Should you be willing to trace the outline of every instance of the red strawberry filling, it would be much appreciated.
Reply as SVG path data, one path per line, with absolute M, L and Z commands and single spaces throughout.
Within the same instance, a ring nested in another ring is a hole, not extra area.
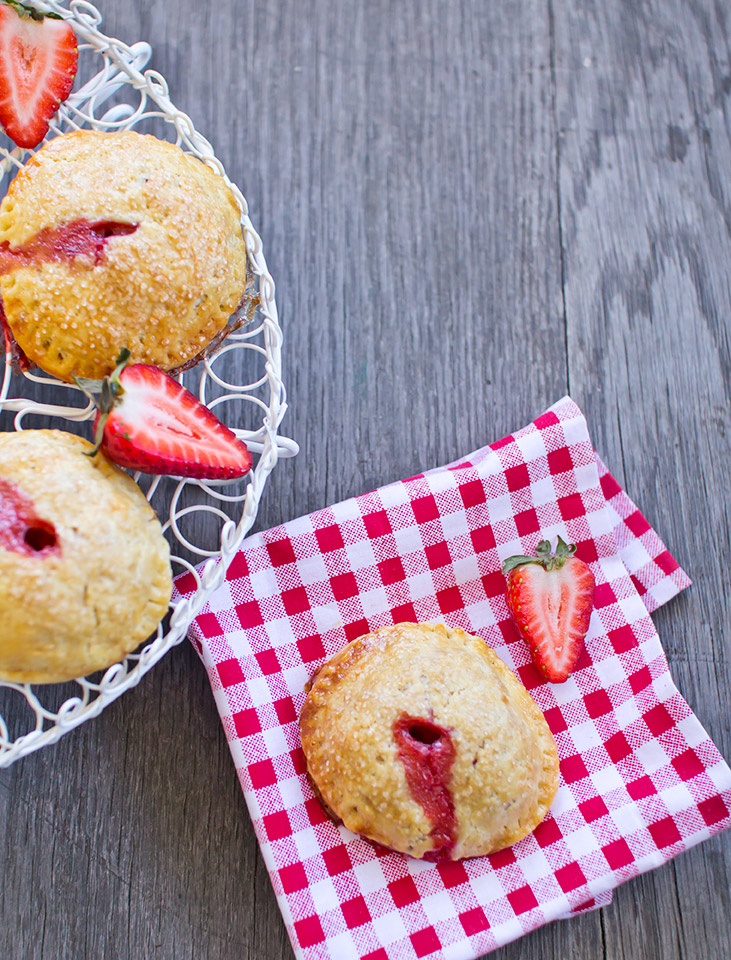
M 139 225 L 109 221 L 91 221 L 81 219 L 58 226 L 41 230 L 24 245 L 12 250 L 7 242 L 0 244 L 0 276 L 20 267 L 29 266 L 44 262 L 70 262 L 78 258 L 84 257 L 92 260 L 95 265 L 99 265 L 102 261 L 107 243 L 111 237 L 133 234 Z
M 38 517 L 29 498 L 10 482 L 0 478 L 0 548 L 27 555 L 42 554 L 59 549 L 56 531 L 53 524 Z
M 397 754 L 404 767 L 408 787 L 415 801 L 420 804 L 425 814 L 432 824 L 431 836 L 434 840 L 434 849 L 424 858 L 433 860 L 448 854 L 454 848 L 457 838 L 457 822 L 452 794 L 449 785 L 450 775 L 456 752 L 454 743 L 448 730 L 426 719 L 403 714 L 394 724 L 393 731 L 397 746 Z

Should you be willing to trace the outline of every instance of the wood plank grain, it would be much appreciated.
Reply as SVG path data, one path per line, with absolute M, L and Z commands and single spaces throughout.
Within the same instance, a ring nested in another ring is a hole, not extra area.
M 727 682 L 729 596 L 717 573 L 729 564 L 729 394 L 730 238 L 728 94 L 731 90 L 727 20 L 720 6 L 703 2 L 598 3 L 555 3 L 559 176 L 571 393 L 589 416 L 597 445 L 694 579 L 696 586 L 655 616 L 675 680 L 727 758 L 731 687 L 716 680 L 713 663 Z M 698 958 L 710 956 L 726 936 L 730 838 L 726 836 L 619 890 L 605 916 L 607 956 L 635 957 L 640 943 L 645 956 Z
M 284 3 L 272 8 L 223 1 L 213 15 L 190 0 L 164 4 L 102 4 L 108 30 L 130 40 L 145 36 L 155 46 L 153 65 L 168 78 L 174 99 L 210 137 L 231 176 L 244 187 L 275 278 L 287 341 L 286 377 L 293 405 L 286 427 L 303 445 L 299 461 L 278 467 L 260 517 L 262 527 L 452 458 L 517 427 L 566 390 L 563 337 L 545 6 L 535 2 L 509 3 L 488 13 L 480 3 L 403 5 L 358 3 L 346 11 L 339 3 Z M 91 883 L 88 909 L 80 910 L 80 891 L 67 889 L 42 855 L 38 884 L 55 892 L 79 927 L 63 946 L 59 910 L 52 911 L 41 956 L 73 955 L 83 941 L 98 956 L 113 937 L 121 957 L 242 956 L 264 960 L 291 954 L 268 879 L 263 870 L 213 706 L 190 651 L 172 654 L 139 688 L 52 752 L 28 759 L 5 775 L 16 812 L 7 838 L 12 874 L 24 870 L 18 833 L 27 830 L 26 851 L 35 841 L 27 820 L 40 808 L 58 834 L 57 845 L 85 851 Z M 97 904 L 97 891 L 114 883 L 122 895 L 116 902 Z M 99 765 L 102 772 L 89 787 L 84 774 Z
M 728 197 L 728 43 L 721 9 L 709 3 L 568 0 L 405 4 L 290 0 L 279 3 L 98 0 L 109 33 L 153 43 L 153 66 L 168 78 L 173 100 L 193 117 L 246 195 L 275 278 L 286 339 L 285 377 L 292 403 L 284 428 L 303 446 L 297 462 L 279 464 L 268 486 L 257 525 L 267 527 L 344 497 L 454 458 L 521 425 L 570 388 L 588 414 L 597 445 L 697 580 L 695 588 L 656 616 L 676 681 L 729 756 L 728 602 L 715 576 L 715 564 L 728 560 Z M 284 960 L 292 955 L 202 670 L 191 648 L 181 647 L 103 715 L 54 747 L 0 772 L 0 854 L 6 875 L 0 907 L 0 954 L 27 960 L 90 957 Z M 490 956 L 500 960 L 522 957 L 707 958 L 722 948 L 728 911 L 729 842 L 721 837 L 618 891 L 613 907 L 538 931 Z

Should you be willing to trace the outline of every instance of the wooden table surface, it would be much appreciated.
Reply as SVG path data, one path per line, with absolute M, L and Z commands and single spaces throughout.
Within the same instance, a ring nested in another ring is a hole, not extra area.
M 727 6 L 714 0 L 448 0 L 350 0 L 216 0 L 99 0 L 107 33 L 153 44 L 152 65 L 168 78 L 173 100 L 192 116 L 246 195 L 275 279 L 285 336 L 285 377 L 292 405 L 283 429 L 301 443 L 300 457 L 280 463 L 266 491 L 257 526 L 264 528 L 378 485 L 438 465 L 516 429 L 569 391 L 587 415 L 595 445 L 693 578 L 694 586 L 654 616 L 677 684 L 725 756 L 731 758 L 730 519 L 731 408 L 731 64 Z M 62 742 L 0 771 L 0 956 L 14 960 L 278 960 L 292 956 L 202 667 L 188 644 L 173 651 L 137 688 Z M 497 960 L 578 958 L 711 960 L 729 953 L 731 838 L 727 833 L 619 889 L 609 908 L 549 926 L 491 955 Z

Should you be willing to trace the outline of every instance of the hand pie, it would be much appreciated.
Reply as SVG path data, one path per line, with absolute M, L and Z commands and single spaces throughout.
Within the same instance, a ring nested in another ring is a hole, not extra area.
M 156 515 L 133 480 L 99 453 L 93 459 L 86 455 L 93 445 L 79 437 L 53 429 L 0 433 L 0 680 L 42 683 L 68 680 L 109 667 L 146 640 L 166 613 L 172 587 L 169 548 Z
M 522 685 L 482 639 L 442 625 L 400 623 L 354 640 L 321 668 L 311 680 L 300 718 L 301 739 L 311 780 L 328 810 L 351 830 L 392 849 L 419 858 L 463 858 L 484 855 L 512 845 L 534 830 L 545 816 L 557 791 L 559 762 L 555 742 L 539 708 Z
M 247 278 L 246 251 L 240 224 L 240 210 L 233 193 L 221 175 L 170 143 L 129 131 L 108 133 L 81 130 L 52 139 L 27 162 L 16 176 L 0 206 L 0 290 L 10 333 L 29 362 L 69 383 L 74 376 L 100 378 L 111 372 L 122 348 L 129 348 L 132 359 L 172 371 L 193 362 L 223 330 L 243 299 Z

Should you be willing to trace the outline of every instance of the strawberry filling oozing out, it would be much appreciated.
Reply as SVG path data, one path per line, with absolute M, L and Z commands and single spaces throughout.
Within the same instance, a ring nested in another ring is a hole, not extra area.
M 138 224 L 129 224 L 112 221 L 91 221 L 80 219 L 56 228 L 48 228 L 41 231 L 21 247 L 11 250 L 7 242 L 0 244 L 0 275 L 6 274 L 19 267 L 35 265 L 44 262 L 71 262 L 80 257 L 91 259 L 95 267 L 102 262 L 106 246 L 111 237 L 129 235 L 137 229 Z M 5 352 L 16 370 L 29 370 L 33 365 L 19 346 L 8 324 L 1 298 L 0 299 L 0 327 L 4 337 Z
M 91 221 L 80 219 L 58 227 L 46 228 L 40 231 L 22 246 L 12 250 L 7 242 L 0 244 L 0 276 L 20 267 L 46 262 L 71 262 L 78 258 L 84 257 L 92 260 L 95 266 L 102 262 L 106 246 L 111 237 L 124 236 L 134 233 L 138 225 L 111 221 Z
M 42 555 L 59 549 L 55 528 L 51 523 L 38 517 L 29 498 L 12 484 L 0 477 L 0 548 L 29 556 Z
M 394 724 L 393 731 L 397 746 L 397 755 L 404 767 L 407 783 L 412 796 L 421 807 L 432 825 L 431 835 L 434 841 L 434 848 L 424 859 L 434 859 L 450 854 L 457 841 L 457 823 L 453 798 L 448 785 L 455 756 L 455 745 L 448 730 L 428 720 L 403 714 Z

